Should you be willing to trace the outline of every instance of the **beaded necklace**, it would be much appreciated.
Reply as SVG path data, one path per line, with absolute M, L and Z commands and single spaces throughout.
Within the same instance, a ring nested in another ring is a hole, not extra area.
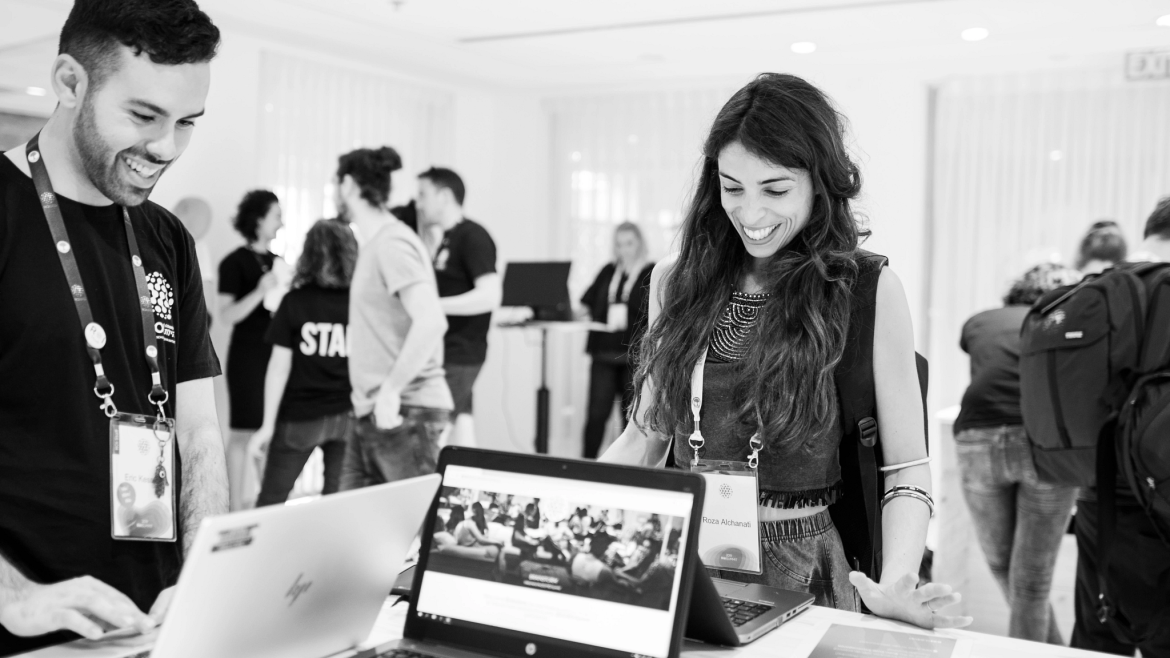
M 771 295 L 767 293 L 752 294 L 735 291 L 717 321 L 709 342 L 710 351 L 719 361 L 730 362 L 739 361 L 746 356 L 753 331 L 761 310 Z

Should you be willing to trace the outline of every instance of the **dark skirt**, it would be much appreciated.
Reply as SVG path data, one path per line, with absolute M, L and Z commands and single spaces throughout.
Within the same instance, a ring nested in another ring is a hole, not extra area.
M 271 351 L 271 345 L 265 342 L 262 336 L 255 336 L 243 335 L 233 335 L 228 354 L 226 373 L 230 404 L 230 428 L 234 430 L 255 430 L 260 428 L 263 419 L 264 399 L 264 385 L 267 367 Z

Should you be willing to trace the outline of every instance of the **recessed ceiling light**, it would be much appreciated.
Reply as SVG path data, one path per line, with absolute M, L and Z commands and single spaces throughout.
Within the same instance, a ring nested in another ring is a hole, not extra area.
M 816 49 L 816 44 L 812 42 L 796 42 L 791 45 L 792 52 L 799 54 L 808 54 L 813 53 Z
M 41 97 L 47 95 L 47 90 L 43 88 L 39 87 L 29 87 L 25 90 L 27 95 Z
M 974 42 L 986 39 L 990 33 L 986 28 L 978 27 L 972 27 L 962 31 L 961 36 L 964 40 Z
M 1156 25 L 1164 27 L 1170 27 L 1170 13 L 1159 17 L 1156 21 Z

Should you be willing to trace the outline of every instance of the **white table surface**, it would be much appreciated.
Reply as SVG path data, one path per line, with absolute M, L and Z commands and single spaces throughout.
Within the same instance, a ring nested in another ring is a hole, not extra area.
M 870 616 L 815 606 L 751 644 L 738 648 L 724 648 L 690 642 L 685 643 L 682 655 L 688 658 L 807 658 L 831 623 L 913 633 L 933 634 L 958 639 L 954 658 L 1075 658 L 1106 655 L 1067 648 L 960 630 L 926 631 L 915 627 Z M 149 646 L 152 640 L 147 636 L 104 644 L 80 641 L 48 648 L 21 655 L 25 658 L 117 658 L 126 654 L 128 648 L 136 647 L 141 650 Z M 352 658 L 371 655 L 368 650 L 400 638 L 408 607 L 405 602 L 395 605 L 392 597 L 383 608 L 368 639 L 359 649 L 342 652 L 328 658 Z

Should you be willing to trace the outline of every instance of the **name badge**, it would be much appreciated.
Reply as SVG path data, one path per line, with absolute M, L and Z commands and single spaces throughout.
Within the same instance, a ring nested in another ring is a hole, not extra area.
M 606 322 L 608 331 L 613 332 L 618 332 L 625 331 L 628 326 L 628 306 L 625 304 L 614 303 L 609 305 Z
M 700 460 L 691 470 L 702 474 L 707 483 L 698 542 L 698 553 L 704 565 L 716 569 L 757 574 L 762 573 L 762 555 L 758 505 L 759 503 L 757 471 L 744 462 L 736 462 Z
M 159 420 L 155 416 L 119 413 L 110 419 L 110 441 L 111 473 L 110 488 L 112 538 L 120 540 L 172 542 L 177 541 L 174 441 L 174 424 L 172 419 Z

